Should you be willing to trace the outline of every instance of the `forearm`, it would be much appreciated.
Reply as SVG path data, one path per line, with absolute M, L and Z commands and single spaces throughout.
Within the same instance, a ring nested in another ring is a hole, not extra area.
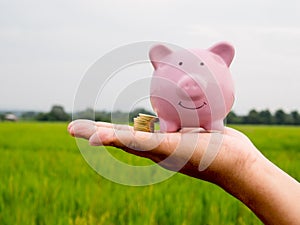
M 239 199 L 246 205 L 266 224 L 286 224 L 290 225 L 295 224 L 300 224 L 300 184 L 295 180 L 277 167 L 264 157 L 261 154 L 256 160 L 252 162 L 250 166 L 243 168 L 245 169 L 240 172 L 244 174 L 234 176 L 230 183 L 224 181 L 222 185 L 224 189 Z

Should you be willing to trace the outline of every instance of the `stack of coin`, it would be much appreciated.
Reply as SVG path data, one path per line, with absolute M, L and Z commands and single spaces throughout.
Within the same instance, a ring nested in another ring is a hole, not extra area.
M 152 115 L 150 115 L 139 113 L 139 116 L 135 118 L 134 119 L 134 130 L 137 131 L 152 132 L 153 134 L 154 130 L 154 123 L 157 122 L 158 118 Z

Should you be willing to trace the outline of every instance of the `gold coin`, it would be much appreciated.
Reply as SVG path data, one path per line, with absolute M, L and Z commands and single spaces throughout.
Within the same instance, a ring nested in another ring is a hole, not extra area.
M 152 118 L 158 118 L 156 116 L 144 114 L 143 113 L 139 113 L 140 118 L 141 117 Z
M 144 114 L 140 113 L 138 117 L 134 118 L 134 130 L 139 131 L 150 132 L 154 132 L 154 124 L 157 120 L 158 118 L 155 116 Z

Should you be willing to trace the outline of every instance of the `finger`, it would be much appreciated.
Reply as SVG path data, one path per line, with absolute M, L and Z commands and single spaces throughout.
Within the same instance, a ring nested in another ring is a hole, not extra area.
M 91 120 L 82 119 L 78 119 L 78 120 L 71 121 L 68 125 L 67 129 L 71 134 L 71 132 L 74 127 L 75 126 L 80 123 L 89 123 L 94 124 L 95 122 Z
M 196 169 L 199 165 L 198 171 L 203 171 L 214 161 L 222 142 L 218 139 L 211 140 L 213 134 L 207 133 L 153 133 L 134 131 L 127 129 L 120 130 L 109 127 L 97 127 L 97 131 L 90 136 L 89 143 L 93 146 L 100 146 L 98 145 L 113 146 L 122 149 L 129 153 L 148 158 L 168 169 L 175 171 L 181 170 L 188 162 L 192 165 L 196 166 Z M 223 135 L 218 133 L 218 137 Z M 207 156 L 202 159 L 203 155 Z
M 104 122 L 98 121 L 100 122 L 95 122 L 95 125 L 98 127 L 113 128 L 119 130 L 132 130 L 133 132 L 133 127 L 132 127 L 128 125 L 116 124 L 105 122 Z
M 79 123 L 89 123 L 94 125 L 98 127 L 103 127 L 119 129 L 129 129 L 127 128 L 133 129 L 132 127 L 127 125 L 115 124 L 106 122 L 98 121 L 96 122 L 91 120 L 83 119 L 77 119 L 79 120 L 75 120 L 69 123 L 68 127 L 68 131 L 69 130 L 75 125 Z
M 106 146 L 116 146 L 117 148 L 117 141 L 115 136 L 114 129 L 111 127 L 97 127 L 97 131 L 89 138 L 89 141 L 90 145 L 95 146 L 105 145 Z
M 136 131 L 133 131 L 132 127 L 126 126 L 122 127 L 122 129 L 118 129 L 106 127 L 98 127 L 97 131 L 90 137 L 89 141 L 91 145 L 95 146 L 100 145 L 104 145 L 113 146 L 124 149 L 128 149 L 144 151 L 152 150 L 158 147 L 161 143 L 165 135 L 157 133 L 152 133 Z
M 148 158 L 156 162 L 162 162 L 175 152 L 181 140 L 181 134 L 177 133 L 167 134 L 161 133 L 157 133 L 139 132 L 141 131 L 134 132 L 127 130 L 115 130 L 111 128 L 98 128 L 97 132 L 93 134 L 89 140 L 90 144 L 94 146 L 102 145 L 113 146 L 124 150 L 129 153 L 140 156 Z M 164 167 L 168 168 L 172 168 L 178 164 L 178 153 L 172 159 L 168 160 L 161 164 Z
M 98 127 L 104 127 L 111 128 L 115 125 L 114 124 L 107 122 L 98 121 L 94 123 L 96 124 L 95 125 Z
M 88 120 L 75 120 L 69 124 L 68 129 L 69 132 L 72 136 L 82 138 L 89 139 L 97 130 L 97 126 L 96 126 L 94 121 Z

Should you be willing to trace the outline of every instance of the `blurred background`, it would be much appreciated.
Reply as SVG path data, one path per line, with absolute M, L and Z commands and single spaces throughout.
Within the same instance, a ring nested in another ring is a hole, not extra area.
M 223 1 L 216 1 L 138 0 L 114 1 L 103 0 L 99 1 L 67 0 L 40 1 L 34 0 L 21 1 L 15 0 L 6 1 L 0 0 L 0 111 L 26 110 L 49 111 L 53 105 L 62 105 L 67 112 L 71 112 L 74 98 L 78 87 L 86 71 L 96 60 L 117 47 L 139 41 L 158 41 L 169 42 L 187 48 L 207 48 L 219 41 L 228 41 L 236 47 L 236 55 L 231 68 L 236 86 L 236 102 L 232 111 L 242 115 L 247 114 L 251 109 L 262 110 L 269 110 L 273 113 L 280 108 L 288 113 L 295 110 L 300 111 L 299 95 L 300 69 L 298 65 L 300 48 L 300 2 L 295 0 L 281 1 L 264 0 L 242 1 L 235 0 Z M 97 105 L 97 110 L 110 110 L 110 99 L 108 98 Z M 122 84 L 122 79 L 113 79 L 110 87 L 116 86 L 116 91 Z M 145 70 L 143 76 L 151 76 L 151 70 Z M 149 110 L 149 104 L 145 103 L 145 108 Z M 111 90 L 112 96 L 115 90 Z

